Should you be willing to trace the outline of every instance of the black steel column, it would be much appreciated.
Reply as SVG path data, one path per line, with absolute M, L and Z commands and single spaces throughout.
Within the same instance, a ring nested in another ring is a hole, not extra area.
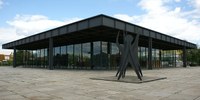
M 90 50 L 91 57 L 91 61 L 90 59 L 91 63 L 90 61 L 91 67 L 90 69 L 92 69 L 94 68 L 94 66 L 93 53 L 93 42 L 91 42 L 91 52 Z
M 152 69 L 152 38 L 150 36 L 148 43 L 149 41 L 148 45 L 149 43 L 148 50 L 148 69 Z
M 186 47 L 184 45 L 183 50 L 183 67 L 186 67 L 187 66 L 186 61 L 187 63 L 186 54 Z
M 108 64 L 106 65 L 108 65 L 107 69 L 111 69 L 111 65 L 110 67 L 111 64 L 110 63 L 111 59 L 110 61 L 111 57 L 110 58 L 111 53 L 111 43 L 109 41 L 107 44 L 107 48 L 108 60 Z
M 27 67 L 28 57 L 28 53 L 26 49 L 25 51 L 25 67 Z
M 49 38 L 49 62 L 48 60 L 49 64 L 49 69 L 52 70 L 53 70 L 53 38 Z
M 145 46 L 145 59 L 146 63 L 145 64 L 146 68 L 148 68 L 148 63 L 147 52 L 147 48 Z
M 162 58 L 161 60 L 162 56 L 161 58 L 162 54 L 161 56 L 161 50 L 159 50 L 159 68 L 163 67 L 162 66 Z
M 174 52 L 175 64 L 175 68 L 176 66 L 176 62 L 177 64 L 176 59 L 176 49 Z
M 16 68 L 16 47 L 14 47 L 13 60 L 13 68 Z

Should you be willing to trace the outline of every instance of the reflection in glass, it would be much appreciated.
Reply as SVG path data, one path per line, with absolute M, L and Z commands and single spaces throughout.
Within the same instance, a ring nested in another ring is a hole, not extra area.
M 61 59 L 60 57 L 61 66 L 62 68 L 66 68 L 67 66 L 67 52 L 66 48 L 67 50 L 66 46 L 62 46 L 61 49 Z
M 82 65 L 84 69 L 89 69 L 91 65 L 91 48 L 90 43 L 86 43 L 82 44 Z
M 37 55 L 36 50 L 33 50 L 33 60 L 32 64 L 33 62 L 33 67 L 35 67 L 37 63 L 36 64 L 36 59 Z
M 26 63 L 27 61 L 26 66 L 28 66 L 30 65 L 30 54 L 29 50 L 25 50 L 27 51 L 27 57 L 26 61 L 27 59 Z
M 105 68 L 108 67 L 108 60 L 109 62 L 108 57 L 108 42 L 102 42 L 102 55 L 101 53 L 102 59 L 102 66 L 100 66 Z
M 119 50 L 116 44 L 117 43 L 111 43 L 111 61 L 110 59 L 111 67 L 113 67 L 115 70 L 119 65 L 120 59 Z
M 143 47 L 139 47 L 141 48 L 139 52 L 140 52 L 140 66 L 143 68 L 147 68 L 147 59 L 148 61 L 147 56 L 147 48 Z
M 41 67 L 44 67 L 45 65 L 45 56 L 44 58 L 45 53 L 44 49 L 41 49 Z
M 60 47 L 54 47 L 54 67 L 56 68 L 60 68 Z
M 82 67 L 82 63 L 81 54 L 81 44 L 75 44 L 74 47 L 74 59 L 75 67 L 78 68 Z
M 93 42 L 93 63 L 94 67 L 101 67 L 101 63 L 100 59 L 101 57 L 100 46 L 100 42 L 99 41 L 97 42 Z
M 44 50 L 44 55 L 45 63 L 44 61 L 45 65 L 45 68 L 47 68 L 48 64 L 48 52 L 46 47 Z
M 37 59 L 36 57 L 37 61 L 37 65 L 36 63 L 37 67 L 40 67 L 41 63 L 40 57 L 41 55 L 40 54 L 40 50 L 37 50 Z
M 74 63 L 73 58 L 73 45 L 69 45 L 67 46 L 67 50 L 68 64 L 68 68 L 73 68 L 74 64 L 73 61 Z

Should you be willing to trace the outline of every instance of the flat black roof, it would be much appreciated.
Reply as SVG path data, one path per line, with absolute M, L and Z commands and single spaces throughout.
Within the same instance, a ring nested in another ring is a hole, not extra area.
M 148 38 L 151 37 L 152 39 L 152 47 L 157 49 L 170 50 L 174 50 L 183 49 L 184 45 L 187 49 L 192 49 L 197 48 L 196 44 L 191 43 L 168 35 L 149 29 L 130 23 L 114 18 L 102 14 L 90 18 L 79 21 L 69 24 L 50 30 L 24 38 L 11 42 L 2 45 L 3 50 L 4 49 L 12 49 L 16 46 L 16 49 L 28 50 L 35 49 L 47 48 L 48 44 L 49 38 L 53 38 L 54 40 L 54 46 L 60 46 L 64 45 L 80 43 L 96 41 L 106 41 L 115 42 L 116 37 L 118 32 L 121 31 L 125 31 L 131 34 L 140 34 L 139 42 L 139 46 L 149 47 L 148 46 Z

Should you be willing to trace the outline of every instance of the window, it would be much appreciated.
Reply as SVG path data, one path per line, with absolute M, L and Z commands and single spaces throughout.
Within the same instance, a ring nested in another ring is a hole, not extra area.
M 68 45 L 67 48 L 67 53 L 68 63 L 67 61 L 68 65 L 68 68 L 73 68 L 74 64 L 73 57 L 73 45 Z
M 77 68 L 81 68 L 82 66 L 81 52 L 81 44 L 75 44 L 74 47 L 74 59 L 75 67 Z
M 102 66 L 100 67 L 108 68 L 108 61 L 109 63 L 108 54 L 108 42 L 102 42 L 102 54 L 101 55 L 102 59 L 101 57 L 102 61 L 101 59 L 102 63 Z
M 55 47 L 54 50 L 54 67 L 56 68 L 60 68 L 60 61 L 61 63 L 60 59 L 60 55 L 61 57 L 60 52 L 60 47 Z
M 67 47 L 66 46 L 62 46 L 61 49 L 61 55 L 60 60 L 61 66 L 62 68 L 66 68 L 67 66 Z
M 100 42 L 99 41 L 97 42 L 93 42 L 93 66 L 96 67 L 100 67 L 101 65 L 101 61 L 100 60 L 101 56 L 100 47 Z
M 115 69 L 119 66 L 120 58 L 119 50 L 116 44 L 115 43 L 111 43 L 111 54 L 110 58 L 111 56 L 110 64 L 111 62 L 111 67 Z
M 82 65 L 84 68 L 85 69 L 90 69 L 91 65 L 91 47 L 90 43 L 85 43 L 83 44 L 82 45 Z

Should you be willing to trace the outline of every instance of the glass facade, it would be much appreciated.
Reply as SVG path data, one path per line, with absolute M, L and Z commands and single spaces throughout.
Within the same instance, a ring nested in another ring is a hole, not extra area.
M 55 69 L 107 69 L 117 69 L 120 61 L 120 52 L 118 48 L 115 43 L 108 42 L 102 41 L 96 41 L 94 42 L 90 42 L 86 43 L 76 44 L 62 46 L 54 47 L 53 52 L 53 65 Z M 44 49 L 30 50 L 17 50 L 17 56 L 16 54 L 17 60 L 17 65 L 22 65 L 26 67 L 33 67 L 48 68 L 48 48 L 42 48 Z M 152 66 L 153 68 L 172 67 L 176 67 L 176 50 L 166 50 L 152 49 Z M 142 68 L 148 68 L 148 48 L 146 47 L 138 47 L 138 56 L 140 64 Z
M 83 43 L 82 46 L 82 65 L 84 69 L 90 69 L 91 65 L 91 44 L 89 43 Z
M 140 62 L 141 67 L 143 68 L 147 68 L 148 66 L 148 48 L 144 47 L 139 47 L 138 50 L 139 48 L 138 52 L 138 56 L 140 57 L 138 57 Z
M 67 48 L 67 67 L 70 68 L 74 68 L 74 58 L 73 60 L 74 52 L 74 45 L 68 45 Z
M 101 67 L 105 68 L 103 69 L 109 69 L 107 68 L 110 64 L 109 63 L 109 51 L 110 51 L 108 47 L 108 44 L 110 43 L 106 42 L 101 42 L 101 46 L 102 50 L 101 55 Z
M 60 67 L 63 68 L 67 68 L 67 46 L 61 46 L 60 59 Z
M 77 68 L 80 69 L 82 68 L 82 64 L 81 53 L 81 44 L 75 44 L 74 47 L 74 66 L 77 70 Z
M 97 68 L 101 66 L 101 42 L 97 41 L 99 42 L 94 42 L 93 45 L 93 52 L 92 50 L 93 54 L 92 56 L 93 60 L 93 61 L 92 65 L 93 63 L 92 67 L 94 67 L 91 69 L 96 68 Z
M 120 53 L 118 48 L 116 44 L 115 43 L 111 43 L 111 45 L 110 50 L 111 48 L 110 52 L 111 56 L 110 54 L 110 67 L 111 65 L 114 69 L 118 68 L 120 60 Z

